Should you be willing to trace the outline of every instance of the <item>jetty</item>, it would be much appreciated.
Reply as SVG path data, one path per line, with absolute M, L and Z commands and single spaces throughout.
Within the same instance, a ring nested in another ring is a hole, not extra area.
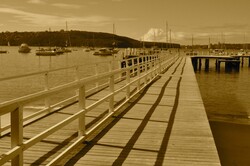
M 113 61 L 107 64 L 109 69 L 105 72 L 97 72 L 93 75 L 83 79 L 80 75 L 80 66 L 71 67 L 75 74 L 74 80 L 54 87 L 48 86 L 49 75 L 53 72 L 64 70 L 66 68 L 50 71 L 46 71 L 15 77 L 0 79 L 0 81 L 8 81 L 22 77 L 41 76 L 44 80 L 44 89 L 38 92 L 7 101 L 0 104 L 0 116 L 5 117 L 9 114 L 10 122 L 6 125 L 1 125 L 0 150 L 0 165 L 11 165 L 15 166 L 28 165 L 133 165 L 191 165 L 221 165 L 216 147 L 194 72 L 191 57 L 174 53 L 164 52 L 157 54 L 140 56 L 120 61 L 115 65 Z M 38 102 L 43 105 L 40 110 L 30 114 L 25 114 L 26 107 Z M 53 98 L 60 98 L 59 94 L 66 92 L 72 95 L 53 103 Z
M 200 71 L 202 67 L 202 61 L 204 61 L 205 71 L 209 71 L 210 60 L 212 59 L 215 60 L 215 65 L 216 71 L 220 71 L 221 69 L 221 63 L 224 63 L 226 73 L 227 72 L 229 72 L 233 70 L 238 71 L 239 71 L 241 65 L 243 67 L 245 59 L 248 59 L 248 67 L 250 67 L 250 55 L 194 55 L 196 56 L 191 56 L 193 66 L 195 71 Z

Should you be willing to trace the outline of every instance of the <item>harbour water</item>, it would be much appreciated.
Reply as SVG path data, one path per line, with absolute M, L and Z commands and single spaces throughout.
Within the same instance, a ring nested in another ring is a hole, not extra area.
M 72 48 L 72 52 L 59 55 L 55 56 L 38 56 L 34 54 L 39 47 L 31 47 L 31 53 L 18 53 L 18 47 L 5 47 L 1 46 L 1 50 L 6 50 L 9 52 L 6 54 L 0 54 L 0 78 L 10 77 L 32 73 L 45 71 L 52 70 L 60 68 L 64 68 L 73 67 L 68 69 L 52 72 L 49 76 L 49 86 L 52 87 L 74 80 L 76 72 L 74 66 L 81 66 L 79 69 L 81 77 L 85 77 L 87 76 L 94 75 L 96 71 L 95 68 L 95 64 L 98 63 L 98 73 L 103 72 L 108 70 L 109 61 L 114 60 L 120 60 L 122 51 L 114 56 L 94 56 L 92 52 L 85 52 L 85 49 L 81 47 L 77 48 Z M 44 76 L 40 75 L 32 77 L 27 77 L 23 79 L 15 79 L 8 81 L 0 81 L 0 102 L 23 96 L 31 93 L 39 91 L 44 89 Z M 114 64 L 117 65 L 118 63 Z
M 250 104 L 249 100 L 250 96 L 250 68 L 248 68 L 248 61 L 245 61 L 244 67 L 240 67 L 240 72 L 235 72 L 227 73 L 222 69 L 219 74 L 215 69 L 215 62 L 210 62 L 210 67 L 209 72 L 204 71 L 204 66 L 202 66 L 202 71 L 196 72 L 197 79 L 205 105 L 209 120 L 218 120 L 239 123 L 250 124 L 249 115 L 250 117 Z M 84 48 L 73 48 L 74 51 L 56 56 L 35 56 L 35 50 L 39 49 L 36 47 L 30 47 L 32 48 L 31 52 L 26 54 L 18 53 L 18 47 L 7 47 L 1 46 L 1 50 L 7 50 L 8 54 L 0 54 L 0 78 L 8 77 L 36 72 L 73 66 L 82 65 L 81 73 L 83 77 L 85 76 L 94 75 L 96 71 L 94 70 L 95 63 L 103 62 L 103 65 L 99 65 L 99 73 L 109 69 L 108 68 L 107 62 L 111 60 L 120 60 L 122 57 L 122 50 L 115 57 L 109 56 L 94 56 L 92 52 L 85 52 Z M 13 82 L 0 82 L 0 102 L 13 98 L 20 95 L 21 96 L 44 88 L 44 82 L 43 78 L 27 78 L 24 80 L 16 80 Z M 51 86 L 53 86 L 74 78 L 74 71 L 72 70 L 63 70 L 62 73 L 54 73 L 50 79 Z
M 223 65 L 219 74 L 215 69 L 215 62 L 210 62 L 209 72 L 206 72 L 203 65 L 201 71 L 196 72 L 196 76 L 210 124 L 213 133 L 220 158 L 222 166 L 236 166 L 234 165 L 246 166 L 250 165 L 250 140 L 250 101 L 249 103 L 250 95 L 250 69 L 248 66 L 248 61 L 245 60 L 244 66 L 240 68 L 240 72 L 231 72 L 229 73 L 225 72 Z
M 215 71 L 215 63 L 216 62 L 212 61 L 210 67 L 209 72 L 206 72 L 203 68 L 200 72 L 196 72 L 196 76 L 201 92 L 209 119 L 212 120 L 222 120 L 226 121 L 250 124 L 249 116 L 250 114 L 250 104 L 249 100 L 250 96 L 250 69 L 248 66 L 248 61 L 245 61 L 244 67 L 241 67 L 239 72 L 234 71 L 230 72 L 225 72 L 224 67 L 222 67 L 220 72 Z

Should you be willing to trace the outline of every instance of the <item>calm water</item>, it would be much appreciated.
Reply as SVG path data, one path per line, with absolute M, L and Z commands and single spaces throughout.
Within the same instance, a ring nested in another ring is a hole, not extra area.
M 244 67 L 241 68 L 239 72 L 224 73 L 223 65 L 220 73 L 216 72 L 214 62 L 210 62 L 210 67 L 209 72 L 205 72 L 203 64 L 201 71 L 196 73 L 196 77 L 199 85 L 209 119 L 223 120 L 230 121 L 249 123 L 248 118 L 250 114 L 250 68 L 248 68 L 248 62 L 246 59 L 245 62 Z M 84 48 L 73 48 L 74 52 L 55 56 L 36 56 L 35 51 L 38 47 L 32 47 L 31 53 L 26 54 L 18 53 L 18 47 L 7 47 L 1 46 L 0 49 L 4 50 L 8 50 L 9 53 L 5 54 L 0 54 L 0 78 L 35 72 L 77 65 L 83 65 L 80 70 L 81 77 L 83 77 L 95 74 L 94 64 L 100 62 L 104 62 L 99 65 L 99 73 L 108 70 L 107 62 L 113 59 L 111 56 L 104 57 L 98 56 L 94 56 L 92 52 L 85 52 Z M 40 76 L 38 77 L 30 77 L 23 79 L 18 79 L 14 81 L 0 82 L 0 102 L 1 102 L 31 93 L 44 89 L 44 76 Z M 52 73 L 49 77 L 49 83 L 51 87 L 62 84 L 75 79 L 75 73 L 74 69 L 73 69 Z M 121 59 L 122 55 L 122 50 L 114 58 L 115 61 Z
M 220 74 L 215 70 L 215 62 L 210 62 L 210 67 L 209 72 L 205 72 L 204 67 L 204 60 L 203 62 L 202 71 L 196 72 L 196 76 L 205 106 L 208 116 L 210 120 L 220 120 L 232 122 L 237 122 L 249 124 L 250 120 L 248 118 L 250 114 L 250 101 L 249 103 L 250 95 L 250 68 L 248 68 L 248 60 L 245 60 L 244 67 L 241 67 L 239 72 L 225 73 L 223 63 Z
M 74 51 L 56 56 L 35 56 L 35 50 L 39 49 L 36 47 L 30 47 L 32 48 L 31 52 L 26 54 L 22 53 L 18 53 L 18 47 L 6 47 L 0 46 L 0 49 L 4 50 L 8 50 L 8 54 L 0 54 L 0 78 L 9 77 L 18 75 L 31 73 L 53 69 L 61 68 L 79 65 L 83 65 L 79 68 L 81 77 L 91 76 L 95 74 L 95 63 L 100 63 L 98 66 L 98 72 L 100 73 L 108 70 L 108 62 L 114 58 L 110 56 L 103 57 L 101 56 L 94 56 L 92 52 L 85 52 L 84 48 L 73 48 Z M 44 88 L 44 75 L 39 75 L 37 76 L 27 77 L 24 79 L 16 79 L 12 81 L 0 81 L 0 101 L 1 102 L 32 93 L 43 90 Z M 71 69 L 54 72 L 49 75 L 49 87 L 54 87 L 61 84 L 66 83 L 75 79 L 75 69 L 71 67 Z M 121 59 L 122 55 L 122 50 L 120 53 L 115 55 L 114 60 Z

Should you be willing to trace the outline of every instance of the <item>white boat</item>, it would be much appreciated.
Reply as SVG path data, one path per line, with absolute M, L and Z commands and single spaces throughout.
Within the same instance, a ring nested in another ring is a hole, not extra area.
M 40 48 L 40 49 L 36 51 L 36 55 L 41 56 L 53 56 L 57 55 L 57 52 L 56 51 L 52 49 L 48 49 Z
M 29 53 L 31 49 L 29 47 L 26 43 L 22 43 L 18 50 L 18 52 L 23 53 Z
M 106 48 L 100 48 L 102 49 L 99 49 L 99 51 L 94 52 L 93 56 L 94 55 L 107 56 L 112 55 L 113 54 L 111 50 Z

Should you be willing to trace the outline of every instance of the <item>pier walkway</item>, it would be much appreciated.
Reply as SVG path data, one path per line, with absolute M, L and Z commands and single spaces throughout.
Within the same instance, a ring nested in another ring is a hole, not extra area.
M 79 131 L 85 133 L 82 137 L 74 129 L 83 124 L 80 121 L 69 124 L 61 130 L 45 138 L 44 133 L 53 131 L 44 129 L 54 125 L 56 119 L 59 123 L 61 118 L 66 119 L 75 114 L 79 109 L 79 105 L 88 110 L 83 102 L 75 103 L 33 123 L 24 127 L 24 135 L 22 139 L 27 140 L 21 145 L 21 149 L 28 149 L 17 158 L 13 159 L 12 164 L 20 162 L 24 165 L 94 165 L 172 165 L 189 166 L 198 165 L 220 165 L 218 154 L 201 97 L 193 69 L 190 57 L 182 57 L 177 58 L 158 74 L 150 78 L 149 84 L 143 86 L 135 84 L 129 88 L 134 89 L 142 89 L 129 98 L 127 103 L 122 96 L 114 99 L 114 106 L 110 106 L 110 100 L 102 103 L 110 108 L 103 111 L 104 106 L 100 105 L 96 107 L 97 111 L 89 114 L 84 114 L 86 117 L 86 129 Z M 9 149 L 6 144 L 10 142 L 10 135 L 8 134 L 0 138 L 1 154 L 4 153 L 1 157 L 3 164 L 7 160 L 6 155 L 10 158 L 17 155 L 21 151 L 14 149 L 16 153 L 6 152 L 2 149 Z M 88 97 L 86 105 L 90 105 L 97 100 L 101 95 L 110 93 L 110 87 Z M 88 129 L 95 123 L 100 123 L 104 120 L 97 118 L 102 116 L 107 113 L 109 117 L 97 130 Z M 57 158 L 57 155 L 68 148 L 67 146 L 74 147 L 67 154 Z M 115 112 L 109 111 L 115 109 L 119 102 L 124 102 Z M 42 140 L 33 147 L 31 144 L 40 138 Z M 148 77 L 142 77 L 140 84 L 142 84 L 143 80 L 147 82 Z M 123 87 L 122 82 L 119 82 L 114 86 Z M 123 89 L 126 95 L 128 95 L 128 89 Z M 59 128 L 64 122 L 55 127 Z M 90 132 L 91 136 L 86 137 Z M 157 70 L 152 70 L 153 74 Z M 79 120 L 82 115 L 78 115 Z M 23 161 L 19 160 L 24 157 Z
M 86 144 L 67 164 L 70 165 L 76 164 L 77 165 L 172 165 L 191 165 L 220 165 L 220 163 L 214 141 L 200 94 L 191 63 L 190 58 L 184 59 L 180 59 L 147 88 L 129 104 L 132 104 L 119 115 L 113 117 L 113 121 L 99 136 Z

